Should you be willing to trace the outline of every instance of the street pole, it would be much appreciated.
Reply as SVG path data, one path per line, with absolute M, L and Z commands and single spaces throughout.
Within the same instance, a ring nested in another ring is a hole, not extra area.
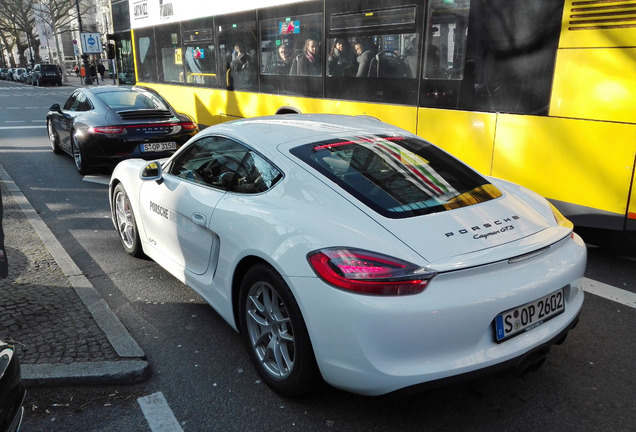
M 90 70 L 88 58 L 89 58 L 88 54 L 82 52 L 81 57 L 83 61 L 84 71 L 85 71 L 84 84 L 88 85 L 93 84 L 92 78 L 90 75 Z M 79 25 L 80 39 L 81 41 L 81 36 L 83 31 L 82 27 L 82 23 L 81 19 L 80 12 L 79 0 L 75 0 L 76 4 L 78 24 Z

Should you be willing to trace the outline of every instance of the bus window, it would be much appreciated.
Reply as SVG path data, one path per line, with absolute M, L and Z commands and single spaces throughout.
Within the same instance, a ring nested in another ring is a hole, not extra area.
M 159 82 L 176 83 L 183 82 L 183 67 L 181 42 L 179 35 L 179 27 L 177 23 L 176 25 L 165 25 L 155 27 L 155 33 L 157 52 L 161 66 L 159 69 Z
M 423 73 L 425 79 L 462 79 L 466 48 L 469 8 L 470 0 L 460 0 L 452 2 L 434 1 L 429 3 L 428 24 L 426 35 L 426 41 Z
M 186 84 L 211 87 L 217 86 L 218 82 L 217 78 L 216 51 L 214 41 L 213 23 L 211 17 L 210 19 L 190 21 L 183 24 L 183 34 L 184 44 L 183 61 L 185 68 L 185 75 L 184 80 Z
M 334 77 L 381 78 L 413 78 L 417 65 L 417 34 L 383 34 L 368 36 L 354 36 L 329 39 L 330 48 L 327 67 L 327 75 Z
M 323 50 L 321 46 L 322 34 L 322 13 L 286 16 L 264 19 L 260 21 L 261 35 L 261 91 L 271 93 L 313 95 L 318 91 L 317 83 L 309 77 L 320 77 L 323 73 Z
M 408 104 L 415 103 L 417 96 L 417 82 L 420 46 L 417 30 L 418 8 L 401 0 L 391 0 L 393 8 L 379 8 L 387 3 L 369 0 L 363 4 L 357 4 L 355 10 L 348 9 L 352 6 L 347 3 L 330 5 L 328 49 L 326 97 L 354 100 Z
M 137 62 L 137 73 L 140 81 L 149 82 L 158 82 L 157 63 L 157 59 L 155 51 L 155 40 L 153 28 L 149 28 L 145 29 L 140 29 L 135 31 L 135 39 Z
M 538 115 L 548 115 L 552 77 L 561 26 L 563 4 L 562 0 L 545 0 L 538 2 L 511 2 L 507 0 L 456 0 L 452 2 L 441 0 L 432 0 L 429 4 L 425 57 L 421 86 L 420 101 L 421 106 L 431 107 Z
M 218 31 L 219 55 L 220 68 L 223 75 L 219 78 L 220 83 L 224 84 L 227 88 L 235 90 L 248 90 L 253 91 L 258 90 L 258 71 L 256 24 L 256 20 L 238 21 L 242 18 L 228 16 L 216 27 Z

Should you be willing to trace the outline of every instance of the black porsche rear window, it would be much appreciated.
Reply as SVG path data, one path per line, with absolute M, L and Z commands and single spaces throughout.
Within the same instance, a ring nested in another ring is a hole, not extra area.
M 382 215 L 392 218 L 402 218 L 450 210 L 455 208 L 464 207 L 491 200 L 501 196 L 501 192 L 478 173 L 456 160 L 432 144 L 414 137 L 375 135 L 335 139 L 293 148 L 291 152 L 362 202 Z
M 168 111 L 168 108 L 163 101 L 149 92 L 128 91 L 114 90 L 114 91 L 98 93 L 96 96 L 103 102 L 116 111 L 120 110 L 141 109 L 161 110 Z

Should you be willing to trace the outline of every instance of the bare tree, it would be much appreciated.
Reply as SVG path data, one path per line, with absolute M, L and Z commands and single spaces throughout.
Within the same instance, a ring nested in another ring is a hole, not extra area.
M 0 0 L 0 31 L 9 35 L 13 38 L 13 42 L 17 49 L 19 58 L 17 64 L 25 66 L 31 63 L 40 61 L 39 54 L 40 41 L 36 31 L 33 9 L 34 0 Z M 30 49 L 30 59 L 26 54 Z
M 72 31 L 73 24 L 78 22 L 78 5 L 81 16 L 86 16 L 94 12 L 94 6 L 89 0 L 82 0 L 77 3 L 71 0 L 39 0 L 40 5 L 36 9 L 36 13 L 50 32 L 54 35 L 57 55 L 57 63 L 64 66 L 64 55 L 61 40 L 61 35 Z M 66 69 L 62 67 L 64 79 L 66 82 Z

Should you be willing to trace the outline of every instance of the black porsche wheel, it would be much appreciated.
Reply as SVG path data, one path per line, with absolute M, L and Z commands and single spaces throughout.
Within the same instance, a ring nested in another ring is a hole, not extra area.
M 144 255 L 132 206 L 123 186 L 119 183 L 114 190 L 112 207 L 117 230 L 119 234 L 119 238 L 124 249 L 129 255 L 136 257 L 140 257 Z
M 63 151 L 61 149 L 59 146 L 59 142 L 57 134 L 55 131 L 51 120 L 47 120 L 47 127 L 50 144 L 52 149 L 54 153 L 59 154 Z
M 72 134 L 72 153 L 76 168 L 81 175 L 87 175 L 90 171 L 82 152 L 81 146 L 75 134 Z
M 240 312 L 241 332 L 251 360 L 262 378 L 277 393 L 289 397 L 298 396 L 312 390 L 319 381 L 319 374 L 308 332 L 296 300 L 284 280 L 273 268 L 265 264 L 258 264 L 248 270 L 241 284 L 240 297 Z

